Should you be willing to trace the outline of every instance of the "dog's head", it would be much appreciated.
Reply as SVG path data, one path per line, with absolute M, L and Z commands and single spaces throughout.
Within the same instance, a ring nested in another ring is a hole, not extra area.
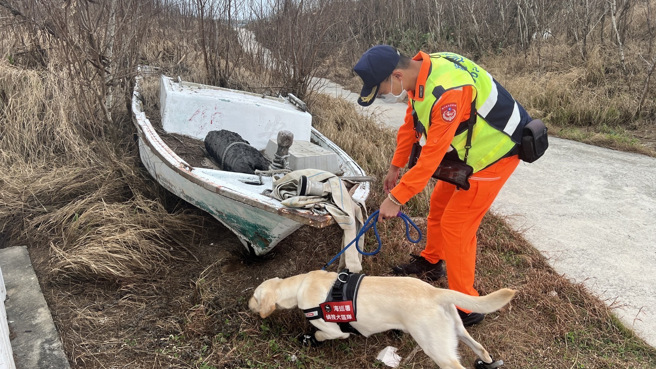
M 295 308 L 298 304 L 297 294 L 300 284 L 306 275 L 299 275 L 285 279 L 273 278 L 265 281 L 257 287 L 249 301 L 249 307 L 252 312 L 257 313 L 264 319 L 273 313 L 277 307 L 283 309 Z

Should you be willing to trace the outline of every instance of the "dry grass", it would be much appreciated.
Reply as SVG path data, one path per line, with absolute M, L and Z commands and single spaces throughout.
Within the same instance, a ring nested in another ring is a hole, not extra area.
M 49 257 L 50 275 L 59 278 L 101 279 L 114 282 L 144 278 L 167 268 L 165 262 L 171 259 L 173 246 L 184 244 L 179 237 L 180 230 L 194 231 L 195 226 L 183 212 L 169 215 L 160 202 L 152 200 L 152 195 L 160 191 L 149 182 L 137 168 L 138 162 L 133 145 L 129 140 L 129 120 L 112 129 L 122 129 L 121 139 L 115 143 L 84 138 L 97 129 L 87 122 L 81 122 L 75 114 L 76 110 L 69 96 L 71 86 L 63 82 L 56 73 L 22 71 L 6 66 L 0 66 L 3 77 L 0 89 L 6 98 L 2 110 L 4 122 L 0 151 L 4 169 L 0 175 L 1 190 L 0 227 L 3 231 L 2 236 L 13 244 L 22 243 L 50 247 L 52 253 Z
M 641 98 L 644 81 L 644 62 L 638 59 L 627 62 L 627 73 L 623 72 L 614 49 L 596 47 L 590 50 L 589 59 L 583 62 L 577 54 L 575 48 L 553 39 L 542 46 L 543 57 L 538 65 L 535 51 L 528 52 L 526 57 L 511 57 L 507 54 L 489 55 L 479 62 L 519 100 L 532 116 L 544 120 L 553 135 L 606 147 L 656 156 L 656 135 L 654 131 L 654 120 L 656 116 L 656 105 L 653 99 L 648 99 L 640 116 L 635 116 L 637 101 Z M 630 54 L 636 55 L 642 51 L 629 49 Z
M 0 67 L 2 91 L 0 102 L 0 106 L 4 123 L 0 129 L 2 140 L 0 144 L 4 158 L 8 164 L 26 161 L 37 166 L 46 164 L 46 158 L 59 156 L 64 160 L 71 157 L 82 157 L 79 127 L 75 121 L 76 115 L 76 110 L 70 99 L 70 85 L 62 81 L 62 76 L 56 73 L 48 73 L 37 71 L 20 69 L 1 63 Z

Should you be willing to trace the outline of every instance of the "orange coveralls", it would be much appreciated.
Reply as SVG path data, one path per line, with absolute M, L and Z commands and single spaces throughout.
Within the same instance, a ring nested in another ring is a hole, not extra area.
M 469 295 L 478 296 L 478 292 L 474 287 L 477 241 L 476 233 L 483 217 L 486 213 L 504 184 L 519 164 L 518 155 L 504 158 L 471 176 L 469 190 L 459 190 L 453 185 L 443 181 L 437 181 L 431 196 L 429 214 L 427 220 L 427 239 L 425 248 L 420 255 L 430 262 L 435 264 L 440 260 L 445 260 L 449 288 Z M 416 165 L 405 173 L 397 184 L 390 192 L 400 203 L 406 203 L 409 199 L 423 190 L 449 148 L 459 124 L 469 118 L 474 90 L 470 85 L 446 91 L 435 104 L 432 112 L 430 128 L 427 133 L 427 139 Z M 412 114 L 412 100 L 422 101 L 413 91 L 409 91 L 409 104 L 404 123 L 398 130 L 396 150 L 392 160 L 392 165 L 402 168 L 407 164 L 413 144 L 417 141 Z M 429 58 L 425 57 L 417 81 L 416 91 L 423 91 L 430 68 Z M 455 104 L 456 116 L 447 122 L 443 116 L 441 107 L 448 104 Z M 413 58 L 421 61 L 423 52 Z

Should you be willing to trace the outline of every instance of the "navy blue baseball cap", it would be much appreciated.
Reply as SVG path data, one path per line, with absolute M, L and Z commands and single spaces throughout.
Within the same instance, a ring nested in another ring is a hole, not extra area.
M 357 102 L 362 106 L 369 106 L 375 99 L 378 93 L 379 86 L 387 77 L 391 75 L 398 63 L 400 58 L 400 53 L 394 47 L 387 45 L 375 45 L 364 53 L 353 69 L 360 77 L 363 82 L 363 87 Z

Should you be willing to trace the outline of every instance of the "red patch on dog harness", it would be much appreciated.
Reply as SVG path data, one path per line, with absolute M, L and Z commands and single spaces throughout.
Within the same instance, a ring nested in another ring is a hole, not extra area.
M 319 305 L 323 313 L 323 319 L 327 322 L 334 322 L 338 323 L 356 321 L 354 313 L 353 305 L 352 301 L 339 301 L 335 302 L 325 302 Z
M 457 114 L 457 104 L 453 103 L 449 103 L 442 106 L 441 109 L 442 117 L 445 122 L 452 122 L 455 118 Z

